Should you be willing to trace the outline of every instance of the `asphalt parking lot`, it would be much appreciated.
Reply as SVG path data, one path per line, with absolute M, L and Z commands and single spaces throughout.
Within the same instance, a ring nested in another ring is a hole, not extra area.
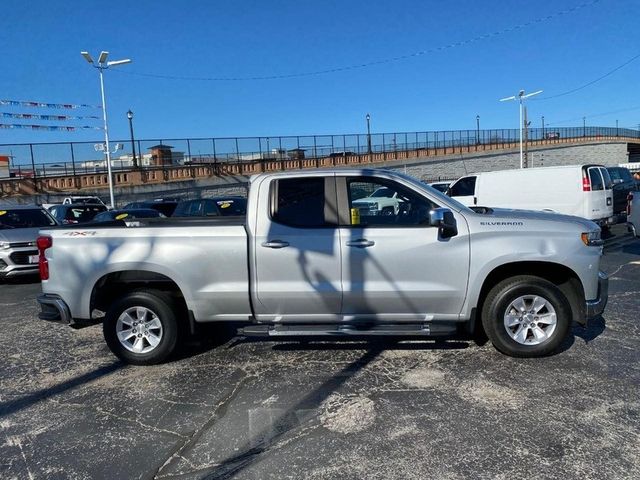
M 501 355 L 488 344 L 481 346 L 465 341 L 284 342 L 254 341 L 220 333 L 215 341 L 188 347 L 178 360 L 156 367 L 134 367 L 120 364 L 104 345 L 100 325 L 77 331 L 38 320 L 35 298 L 40 289 L 37 279 L 0 285 L 0 479 L 156 478 L 161 479 L 231 478 L 248 479 L 390 479 L 527 478 L 606 479 L 640 478 L 640 243 L 617 226 L 605 249 L 603 268 L 611 276 L 609 304 L 604 316 L 585 329 L 576 327 L 559 354 L 541 359 L 514 359 Z

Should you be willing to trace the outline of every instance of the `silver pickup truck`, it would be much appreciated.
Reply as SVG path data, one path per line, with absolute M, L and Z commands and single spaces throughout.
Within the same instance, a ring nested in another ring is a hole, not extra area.
M 411 177 L 382 170 L 340 170 L 267 174 L 252 177 L 246 216 L 205 219 L 146 219 L 127 224 L 74 226 L 41 231 L 38 243 L 43 293 L 39 298 L 42 319 L 79 326 L 102 321 L 105 340 L 115 355 L 132 364 L 158 364 L 173 352 L 182 335 L 193 333 L 201 322 L 251 321 L 243 331 L 246 335 L 307 336 L 389 335 L 404 336 L 470 335 L 480 324 L 497 350 L 512 356 L 529 357 L 545 355 L 557 349 L 574 321 L 583 325 L 605 309 L 608 288 L 607 277 L 599 271 L 602 243 L 598 225 L 580 218 L 548 213 L 468 208 Z M 370 214 L 355 201 L 382 187 L 395 191 L 402 207 L 389 215 Z

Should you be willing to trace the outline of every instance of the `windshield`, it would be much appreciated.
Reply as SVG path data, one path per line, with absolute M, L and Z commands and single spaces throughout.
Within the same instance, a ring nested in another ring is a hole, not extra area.
M 0 229 L 13 228 L 29 228 L 53 226 L 57 223 L 44 210 L 37 208 L 33 209 L 12 209 L 0 210 Z
M 383 187 L 385 188 L 380 188 L 373 192 L 370 197 L 381 198 L 379 197 L 388 198 L 392 198 L 395 194 L 395 192 L 389 188 Z

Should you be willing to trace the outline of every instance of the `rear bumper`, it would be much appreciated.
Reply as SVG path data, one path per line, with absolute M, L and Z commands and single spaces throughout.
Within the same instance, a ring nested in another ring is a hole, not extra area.
M 73 325 L 74 322 L 71 316 L 69 308 L 59 295 L 52 294 L 41 294 L 36 298 L 41 308 L 39 318 L 43 320 L 62 323 L 68 325 Z
M 604 312 L 608 299 L 608 278 L 605 273 L 600 271 L 598 274 L 598 294 L 596 299 L 586 301 L 586 319 L 590 320 L 600 315 Z

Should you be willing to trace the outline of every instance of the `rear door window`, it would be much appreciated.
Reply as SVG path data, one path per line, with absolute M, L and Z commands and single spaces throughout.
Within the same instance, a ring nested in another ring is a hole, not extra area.
M 589 168 L 589 178 L 591 185 L 591 191 L 600 191 L 604 190 L 604 184 L 602 176 L 599 168 Z
M 325 179 L 321 177 L 313 177 L 309 178 L 299 178 L 283 179 L 273 182 L 272 205 L 272 217 L 274 221 L 285 225 L 297 227 L 323 227 L 328 225 L 325 219 Z

